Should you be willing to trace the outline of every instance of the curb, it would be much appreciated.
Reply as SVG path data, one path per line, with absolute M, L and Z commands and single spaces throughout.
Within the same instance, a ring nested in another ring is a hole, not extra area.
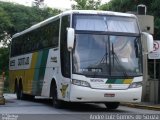
M 135 108 L 145 109 L 150 110 L 155 110 L 160 111 L 160 106 L 154 106 L 148 105 L 144 105 L 133 103 L 121 103 L 122 106 L 125 106 Z

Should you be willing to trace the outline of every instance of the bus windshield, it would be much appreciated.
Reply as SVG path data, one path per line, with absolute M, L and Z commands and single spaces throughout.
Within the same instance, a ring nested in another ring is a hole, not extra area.
M 76 34 L 75 48 L 73 52 L 73 72 L 78 74 L 82 74 L 90 76 L 94 76 L 96 77 L 97 75 L 102 76 L 135 76 L 142 75 L 141 55 L 139 41 L 139 37 L 121 36 L 112 35 L 98 34 Z
M 79 14 L 75 15 L 74 14 L 73 27 L 75 28 L 76 32 L 75 47 L 73 51 L 73 73 L 86 75 L 96 77 L 99 75 L 100 77 L 105 76 L 124 76 L 122 77 L 131 76 L 137 76 L 142 75 L 142 60 L 140 40 L 140 36 L 138 27 L 137 22 L 135 18 L 127 17 L 116 16 L 98 15 L 86 15 Z
M 139 33 L 137 22 L 135 18 L 128 17 L 114 16 L 97 15 L 74 15 L 74 28 L 77 30 L 94 31 L 98 31 L 113 32 L 132 33 Z

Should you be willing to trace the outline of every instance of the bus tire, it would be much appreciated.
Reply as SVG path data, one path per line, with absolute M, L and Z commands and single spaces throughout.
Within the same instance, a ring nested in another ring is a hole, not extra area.
M 36 98 L 35 97 L 34 95 L 27 95 L 27 99 L 32 101 Z
M 118 108 L 120 103 L 121 102 L 106 102 L 108 103 L 104 103 L 107 108 L 107 109 L 112 110 L 114 110 Z
M 23 93 L 23 89 L 22 80 L 20 78 L 19 83 L 18 85 L 17 83 L 16 93 L 18 101 L 19 100 L 24 100 L 25 99 L 25 95 Z
M 62 104 L 60 100 L 58 100 L 57 86 L 54 84 L 53 83 L 52 90 L 53 90 L 52 93 L 52 99 L 53 107 L 57 108 L 61 108 L 62 106 Z
M 22 97 L 22 99 L 25 100 L 33 101 L 35 98 L 35 96 L 34 95 L 24 94 L 23 92 Z
M 22 98 L 22 91 L 19 85 L 17 83 L 16 88 L 16 95 L 18 100 L 21 100 Z
M 14 93 L 18 92 L 17 91 L 17 87 L 18 83 L 17 84 L 17 79 L 15 79 L 14 89 Z

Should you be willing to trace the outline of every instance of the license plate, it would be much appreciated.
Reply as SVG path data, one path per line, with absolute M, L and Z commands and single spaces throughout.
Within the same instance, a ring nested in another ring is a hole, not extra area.
M 111 93 L 108 93 L 104 94 L 104 97 L 115 97 L 115 94 Z

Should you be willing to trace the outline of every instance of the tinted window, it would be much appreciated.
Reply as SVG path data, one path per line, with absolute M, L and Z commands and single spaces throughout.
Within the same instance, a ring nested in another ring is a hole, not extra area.
M 80 30 L 95 31 L 99 31 L 112 32 L 116 32 L 133 33 L 139 33 L 137 22 L 135 18 L 127 17 L 115 16 L 99 15 L 75 15 L 74 18 L 74 27 L 76 30 Z
M 68 16 L 64 16 L 63 18 L 62 16 L 61 29 L 61 68 L 62 72 L 61 70 L 63 76 L 66 77 L 70 77 L 70 53 L 68 52 L 67 45 L 67 27 L 71 26 L 70 25 L 70 17 Z
M 15 56 L 38 50 L 51 47 L 58 47 L 59 31 L 59 25 L 60 21 L 59 19 L 57 20 L 52 22 L 39 28 L 27 33 L 12 39 L 11 51 L 11 55 L 12 57 Z

